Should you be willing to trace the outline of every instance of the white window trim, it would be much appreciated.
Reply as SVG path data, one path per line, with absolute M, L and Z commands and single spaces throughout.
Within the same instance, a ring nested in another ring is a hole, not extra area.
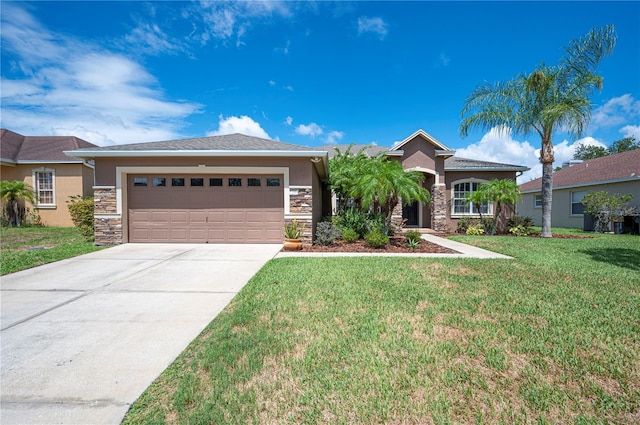
M 462 213 L 455 213 L 455 186 L 462 183 L 476 183 L 480 184 L 489 182 L 485 179 L 469 178 L 457 180 L 452 182 L 450 187 L 451 193 L 451 218 L 474 217 L 480 218 L 480 214 L 476 212 Z M 493 204 L 489 204 L 487 213 L 482 216 L 493 216 Z M 475 208 L 471 210 L 475 212 Z
M 542 195 L 534 195 L 533 198 L 533 207 L 536 209 L 541 209 L 542 207 Z M 537 200 L 538 196 L 540 199 L 540 205 L 537 205 Z
M 32 176 L 33 188 L 36 195 L 36 203 L 34 206 L 35 208 L 44 209 L 53 209 L 57 208 L 56 199 L 56 180 L 55 169 L 49 168 L 41 167 L 39 168 L 32 169 Z M 41 203 L 39 193 L 40 195 L 38 175 L 41 173 L 51 173 L 52 183 L 52 193 L 53 203 Z

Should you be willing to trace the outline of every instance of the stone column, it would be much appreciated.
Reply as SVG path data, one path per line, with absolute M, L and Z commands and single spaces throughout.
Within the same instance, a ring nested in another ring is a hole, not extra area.
M 94 223 L 95 245 L 117 245 L 122 244 L 123 238 L 122 221 L 121 214 L 117 214 L 117 208 L 116 191 L 115 187 L 94 187 Z
M 304 229 L 301 235 L 301 239 L 304 244 L 311 244 L 313 241 L 313 197 L 312 188 L 309 187 L 299 188 L 292 187 L 290 191 L 290 213 L 285 218 L 285 223 L 289 223 L 295 218 L 300 226 L 304 225 Z
M 431 188 L 431 228 L 437 232 L 445 232 L 447 228 L 447 211 L 446 188 L 445 184 L 433 184 Z

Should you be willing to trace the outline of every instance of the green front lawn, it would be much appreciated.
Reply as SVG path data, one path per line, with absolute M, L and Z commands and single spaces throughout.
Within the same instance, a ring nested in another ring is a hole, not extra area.
M 458 237 L 454 239 L 515 256 L 515 260 L 472 260 L 400 258 L 287 258 L 270 261 L 206 329 L 131 407 L 124 424 L 176 423 L 205 424 L 384 423 L 580 423 L 638 423 L 640 419 L 640 238 L 626 235 L 597 235 L 589 239 L 552 239 L 501 237 Z
M 93 242 L 85 242 L 76 228 L 38 227 L 23 227 L 19 228 L 0 228 L 0 276 L 44 264 L 92 252 L 103 248 L 94 246 Z

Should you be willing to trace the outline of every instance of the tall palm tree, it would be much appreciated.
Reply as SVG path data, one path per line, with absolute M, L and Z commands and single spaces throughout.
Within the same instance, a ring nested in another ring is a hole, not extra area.
M 5 210 L 7 215 L 9 227 L 20 227 L 21 208 L 19 202 L 20 200 L 26 200 L 34 204 L 36 197 L 32 188 L 25 181 L 15 181 L 4 181 L 0 182 L 0 197 L 5 203 Z
M 589 98 L 593 91 L 602 87 L 603 78 L 596 74 L 596 69 L 602 58 L 612 53 L 617 39 L 613 24 L 592 30 L 584 36 L 571 42 L 565 49 L 565 55 L 557 66 L 540 65 L 530 74 L 522 74 L 509 81 L 492 84 L 486 83 L 480 85 L 467 97 L 462 113 L 463 118 L 460 128 L 461 137 L 466 137 L 471 128 L 481 128 L 487 130 L 494 128 L 503 133 L 511 131 L 522 136 L 536 132 L 541 138 L 540 161 L 543 165 L 542 184 L 542 237 L 551 237 L 552 179 L 554 156 L 552 137 L 555 131 L 560 130 L 566 131 L 577 138 L 582 135 L 590 120 L 591 106 Z

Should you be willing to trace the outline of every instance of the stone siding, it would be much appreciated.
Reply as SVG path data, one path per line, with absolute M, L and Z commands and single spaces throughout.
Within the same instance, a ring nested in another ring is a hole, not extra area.
M 94 219 L 95 235 L 95 245 L 102 246 L 108 246 L 123 244 L 122 235 L 123 235 L 122 228 L 122 223 L 120 218 L 103 218 L 97 217 Z
M 446 188 L 445 184 L 434 184 L 431 188 L 431 228 L 437 232 L 447 232 L 447 211 Z
M 307 218 L 295 218 L 299 226 L 304 226 L 300 239 L 302 240 L 304 245 L 311 245 L 313 242 L 313 236 L 312 234 L 313 230 L 312 225 L 313 227 L 313 221 L 311 217 Z M 295 219 L 291 218 L 285 218 L 285 225 L 290 223 Z
M 290 193 L 290 214 L 312 214 L 313 210 L 312 205 L 313 207 L 313 197 L 311 188 L 306 188 L 302 189 L 292 189 Z
M 117 214 L 116 188 L 100 188 L 98 189 L 94 189 L 94 214 Z

